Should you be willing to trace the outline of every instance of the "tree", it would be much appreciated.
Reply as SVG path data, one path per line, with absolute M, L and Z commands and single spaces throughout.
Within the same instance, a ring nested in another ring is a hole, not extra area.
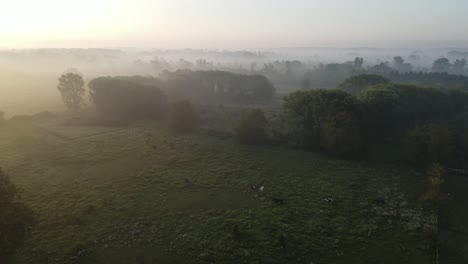
M 107 77 L 99 77 L 89 82 L 90 93 L 90 97 L 96 108 L 102 115 L 108 118 L 124 121 L 131 121 L 140 119 L 156 119 L 166 117 L 167 111 L 167 100 L 166 96 L 157 86 L 153 85 L 151 80 L 147 85 L 146 80 L 137 81 L 133 78 Z
M 269 102 L 274 98 L 275 88 L 265 76 L 259 75 L 247 75 L 235 74 L 230 72 L 220 71 L 201 71 L 180 70 L 173 72 L 166 71 L 163 76 L 165 82 L 164 87 L 170 97 L 175 98 L 189 98 L 193 103 L 200 104 L 220 104 L 227 103 L 232 104 L 255 103 L 264 103 Z
M 75 111 L 81 109 L 84 105 L 84 97 L 85 93 L 84 84 L 83 78 L 79 75 L 74 73 L 67 73 L 60 76 L 59 81 L 57 88 L 61 95 L 63 101 L 66 107 L 70 110 Z
M 408 63 L 405 63 L 405 60 L 400 56 L 395 56 L 393 60 L 393 65 L 395 69 L 399 72 L 408 72 L 412 70 L 412 65 Z
M 235 129 L 235 135 L 238 141 L 244 144 L 256 144 L 265 143 L 268 139 L 266 131 L 267 121 L 264 114 L 262 110 L 258 109 L 247 109 L 242 111 L 240 119 Z
M 12 253 L 19 247 L 20 247 L 25 240 L 30 234 L 30 229 L 35 221 L 33 211 L 22 203 L 20 201 L 20 194 L 22 190 L 13 184 L 10 180 L 9 176 L 0 169 L 0 261 Z
M 372 66 L 369 70 L 369 71 L 375 74 L 386 76 L 393 72 L 394 71 L 388 64 L 390 63 L 386 62 L 380 62 L 382 63 Z
M 338 112 L 327 117 L 322 127 L 322 136 L 320 144 L 322 148 L 328 153 L 341 156 L 352 156 L 360 153 L 362 149 L 363 143 L 358 120 L 352 112 Z
M 361 107 L 355 97 L 344 91 L 336 89 L 332 90 L 315 89 L 313 90 L 304 90 L 296 91 L 291 93 L 283 99 L 283 112 L 288 123 L 289 136 L 292 141 L 302 147 L 312 148 L 333 149 L 324 146 L 333 145 L 333 141 L 340 142 L 345 140 L 339 137 L 344 134 L 340 132 L 349 128 L 355 129 L 355 125 L 354 121 L 359 119 L 361 112 Z M 348 123 L 348 120 L 344 121 L 345 117 L 354 119 Z M 343 126 L 340 125 L 343 121 Z
M 365 129 L 371 139 L 382 139 L 395 134 L 397 126 L 397 122 L 400 120 L 399 116 L 400 112 L 399 105 L 399 95 L 394 91 L 385 87 L 384 85 L 378 85 L 369 88 L 360 94 L 359 99 L 362 103 L 364 108 L 364 121 Z
M 467 64 L 467 60 L 464 58 L 460 59 L 457 59 L 455 60 L 453 65 L 454 73 L 459 74 L 463 74 L 465 70 L 465 68 Z
M 364 60 L 362 57 L 356 57 L 354 61 L 353 60 L 353 64 L 354 68 L 359 70 L 363 68 Z
M 187 100 L 184 100 L 173 103 L 170 115 L 170 126 L 174 132 L 189 132 L 193 131 L 197 129 L 199 124 L 199 118 L 191 103 Z
M 379 75 L 371 74 L 363 74 L 361 75 L 356 75 L 349 78 L 344 81 L 340 86 L 340 88 L 348 92 L 353 95 L 357 95 L 362 91 L 371 86 L 379 84 L 384 84 L 389 83 L 389 80 Z
M 436 124 L 430 124 L 415 128 L 409 132 L 406 137 L 406 147 L 408 160 L 414 163 L 424 165 L 434 163 L 446 164 L 452 158 L 454 149 L 454 137 L 449 129 Z
M 435 61 L 434 61 L 433 65 L 432 70 L 438 72 L 450 72 L 451 64 L 449 60 L 450 59 L 444 58 L 440 58 Z
M 400 56 L 395 56 L 393 60 L 394 62 L 394 66 L 397 68 L 402 65 L 404 64 L 404 59 Z

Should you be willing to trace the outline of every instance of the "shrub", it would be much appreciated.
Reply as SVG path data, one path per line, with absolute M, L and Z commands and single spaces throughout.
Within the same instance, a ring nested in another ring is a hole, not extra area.
M 430 124 L 428 125 L 420 126 L 408 132 L 406 138 L 406 148 L 408 160 L 414 163 L 425 165 L 423 164 L 438 163 L 445 164 L 452 158 L 454 149 L 454 136 L 448 128 L 435 124 Z
M 193 131 L 197 129 L 199 125 L 199 117 L 195 110 L 190 102 L 186 100 L 175 102 L 172 106 L 170 114 L 170 126 L 174 132 L 189 132 Z
M 358 154 L 362 151 L 363 142 L 358 121 L 352 112 L 339 112 L 329 116 L 325 121 L 322 127 L 321 148 L 331 154 L 342 156 L 350 156 Z
M 19 201 L 19 194 L 21 193 L 21 189 L 12 184 L 9 177 L 0 168 L 0 260 L 5 258 L 21 245 L 30 234 L 30 229 L 34 222 L 33 211 Z
M 264 114 L 262 110 L 258 109 L 247 109 L 242 112 L 238 125 L 235 130 L 235 134 L 238 141 L 244 144 L 254 144 L 265 143 L 268 138 L 266 130 L 267 121 Z

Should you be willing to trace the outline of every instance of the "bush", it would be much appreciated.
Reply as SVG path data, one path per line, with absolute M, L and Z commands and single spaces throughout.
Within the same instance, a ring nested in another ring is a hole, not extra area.
M 267 121 L 264 114 L 262 110 L 258 109 L 247 109 L 242 112 L 238 125 L 235 130 L 235 134 L 238 141 L 244 144 L 254 144 L 265 143 L 268 138 L 266 130 Z
M 105 116 L 113 119 L 128 120 L 163 118 L 167 112 L 167 102 L 165 94 L 157 87 L 149 85 L 144 85 L 116 78 L 106 77 L 101 77 L 93 80 L 89 83 L 91 99 L 98 111 Z
M 363 142 L 358 121 L 352 113 L 348 112 L 339 112 L 328 117 L 322 127 L 321 148 L 331 154 L 342 156 L 350 156 L 358 154 L 362 151 Z
M 18 248 L 30 234 L 30 229 L 34 222 L 33 211 L 19 201 L 19 194 L 21 193 L 21 189 L 12 184 L 8 176 L 0 168 L 0 260 L 4 259 Z
M 408 132 L 406 138 L 406 148 L 408 160 L 414 163 L 423 165 L 433 163 L 445 164 L 453 157 L 454 145 L 454 137 L 450 130 L 445 127 L 435 124 L 431 124 L 418 127 Z
M 193 131 L 197 129 L 199 125 L 199 117 L 195 110 L 190 102 L 186 100 L 175 102 L 172 106 L 170 114 L 170 126 L 174 132 L 189 132 Z

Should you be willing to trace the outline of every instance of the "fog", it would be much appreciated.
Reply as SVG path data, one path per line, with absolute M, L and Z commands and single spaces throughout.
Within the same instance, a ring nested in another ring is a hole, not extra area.
M 9 117 L 20 114 L 31 114 L 40 111 L 55 111 L 64 109 L 56 89 L 58 77 L 63 73 L 69 71 L 76 72 L 82 75 L 86 82 L 100 76 L 114 76 L 151 75 L 157 77 L 164 70 L 190 69 L 195 70 L 223 70 L 235 72 L 248 73 L 254 65 L 259 69 L 265 64 L 277 61 L 299 61 L 304 64 L 304 69 L 297 73 L 299 79 L 303 78 L 304 72 L 308 69 L 313 69 L 319 64 L 352 62 L 356 57 L 363 57 L 365 66 L 370 66 L 383 62 L 392 62 L 394 56 L 401 56 L 413 65 L 415 71 L 429 71 L 435 59 L 442 57 L 453 59 L 468 57 L 467 49 L 442 48 L 438 49 L 399 49 L 353 48 L 300 47 L 294 48 L 251 50 L 198 50 L 194 49 L 172 50 L 141 49 L 135 48 L 109 49 L 33 49 L 1 50 L 0 55 L 0 107 Z M 281 91 L 301 88 L 287 86 L 277 83 L 277 88 Z
M 280 264 L 365 263 L 468 264 L 468 213 L 466 209 L 468 178 L 468 0 L 230 0 L 0 0 L 0 264 L 151 264 L 222 264 L 261 263 Z

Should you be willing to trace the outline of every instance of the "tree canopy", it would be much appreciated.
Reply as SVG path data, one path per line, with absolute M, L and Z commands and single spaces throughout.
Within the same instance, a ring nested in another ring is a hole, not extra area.
M 315 90 L 304 90 L 293 92 L 284 98 L 283 105 L 283 110 L 289 123 L 289 132 L 291 139 L 301 146 L 315 148 L 320 147 L 333 154 L 345 154 L 347 155 L 360 152 L 361 148 L 361 140 L 359 118 L 361 111 L 360 105 L 356 98 L 344 91 L 340 90 L 331 90 L 317 89 Z M 358 143 L 349 147 L 353 150 L 345 150 L 339 149 L 341 143 L 354 141 Z M 349 129 L 349 133 L 345 133 Z M 347 137 L 354 137 L 352 139 Z
M 363 74 L 361 75 L 356 75 L 349 78 L 344 81 L 340 86 L 340 88 L 348 92 L 353 95 L 357 95 L 362 91 L 371 86 L 379 84 L 384 84 L 389 83 L 389 80 L 379 75 L 373 74 Z
M 275 88 L 266 77 L 259 75 L 243 75 L 220 71 L 198 71 L 181 70 L 174 72 L 170 72 L 166 71 L 163 75 L 164 86 L 169 96 L 174 99 L 189 99 L 195 103 L 202 104 L 250 104 L 265 103 L 271 101 L 275 93 Z
M 141 84 L 117 78 L 107 77 L 100 77 L 92 80 L 89 84 L 91 100 L 94 104 L 97 110 L 102 114 L 106 116 L 121 119 L 132 119 L 161 118 L 165 116 L 167 112 L 167 100 L 165 95 L 158 87 L 154 86 Z
M 83 79 L 80 75 L 73 73 L 67 73 L 60 76 L 57 88 L 61 95 L 63 101 L 66 107 L 70 110 L 75 111 L 80 109 L 85 105 L 84 98 L 85 92 Z

